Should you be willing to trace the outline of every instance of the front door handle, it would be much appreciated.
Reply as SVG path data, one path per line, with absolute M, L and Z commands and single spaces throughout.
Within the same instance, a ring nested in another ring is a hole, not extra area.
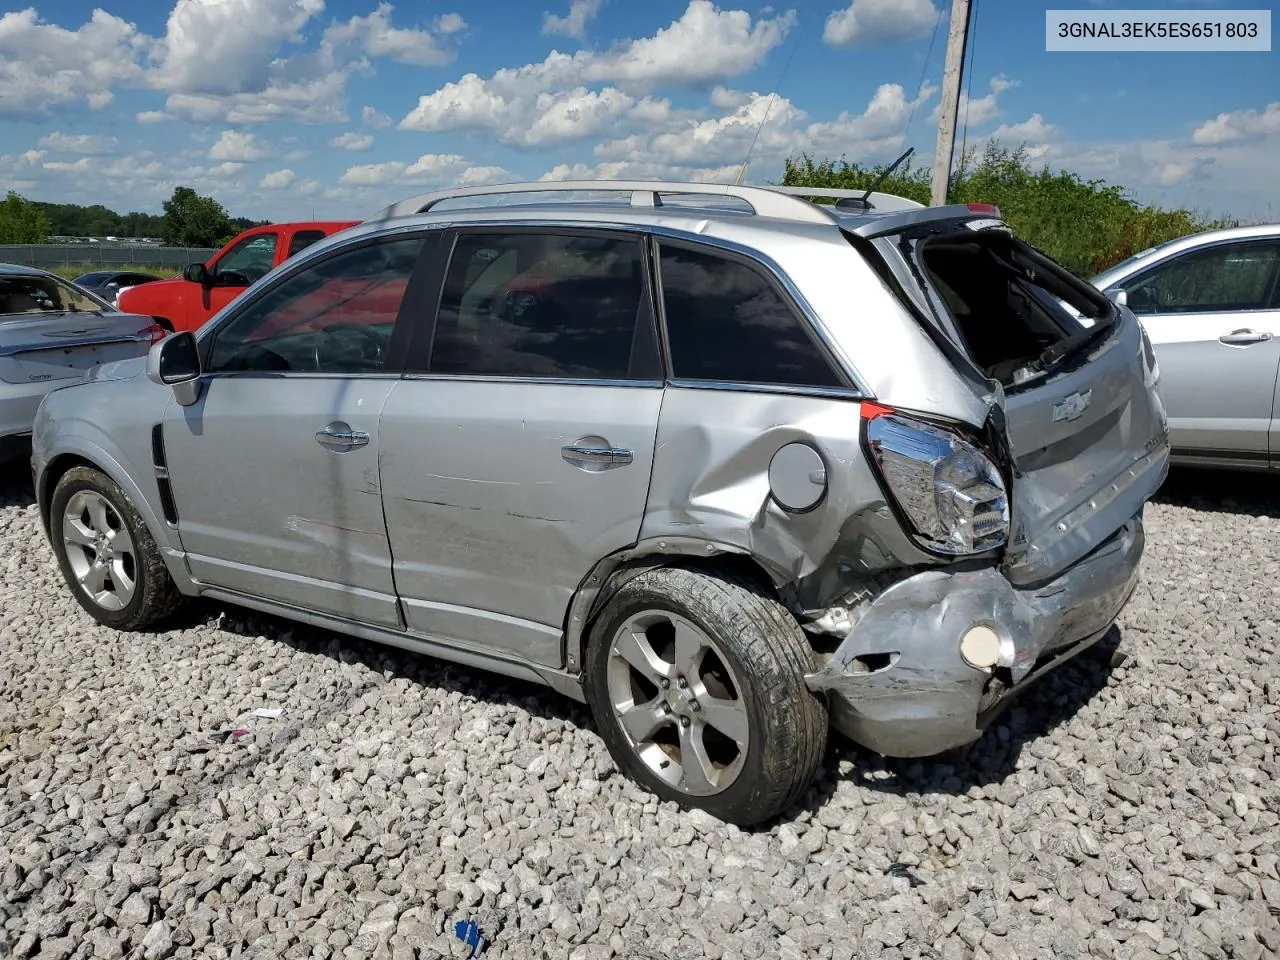
M 317 432 L 315 436 L 316 441 L 327 448 L 340 452 L 368 445 L 370 441 L 370 435 L 366 432 L 351 429 L 349 425 L 339 422 L 328 424 L 324 429 Z
M 1239 329 L 1218 338 L 1221 343 L 1229 345 L 1249 345 L 1269 341 L 1274 336 L 1270 333 L 1260 332 L 1248 329 Z
M 562 458 L 569 463 L 591 469 L 608 469 L 633 463 L 633 453 L 629 449 L 607 446 L 568 445 L 561 448 Z

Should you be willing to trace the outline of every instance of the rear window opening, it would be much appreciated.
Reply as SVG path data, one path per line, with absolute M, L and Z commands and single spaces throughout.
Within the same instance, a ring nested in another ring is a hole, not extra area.
M 917 254 L 929 283 L 948 313 L 950 333 L 984 375 L 1009 387 L 1033 379 L 1104 332 L 1113 313 L 1109 301 L 1063 269 L 1004 231 L 967 231 L 931 236 L 918 242 Z M 1096 321 L 1087 328 L 1070 310 Z

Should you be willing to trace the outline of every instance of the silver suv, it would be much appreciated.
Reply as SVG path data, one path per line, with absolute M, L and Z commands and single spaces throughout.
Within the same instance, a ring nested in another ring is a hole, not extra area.
M 888 195 L 644 182 L 515 184 L 419 196 L 315 245 L 264 277 L 196 333 L 171 334 L 142 359 L 111 364 L 46 398 L 36 419 L 33 463 L 41 512 L 67 584 L 96 621 L 131 631 L 163 618 L 186 596 L 207 596 L 532 681 L 585 701 L 621 769 L 658 795 L 744 825 L 776 816 L 804 792 L 822 759 L 830 725 L 884 755 L 925 756 L 972 742 L 1013 694 L 1108 631 L 1135 585 L 1143 546 L 1142 507 L 1167 472 L 1167 431 L 1149 346 L 1132 314 L 1016 238 L 991 207 L 923 207 Z

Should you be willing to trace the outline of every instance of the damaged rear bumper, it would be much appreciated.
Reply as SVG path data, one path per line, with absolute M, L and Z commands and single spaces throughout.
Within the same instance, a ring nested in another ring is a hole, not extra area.
M 857 742 L 887 756 L 914 757 L 931 755 L 975 741 L 1003 704 L 1027 685 L 1100 639 L 1110 628 L 1136 586 L 1144 543 L 1143 524 L 1139 513 L 1097 549 L 1051 581 L 1035 588 L 1017 589 L 995 566 L 958 572 L 930 570 L 908 578 L 887 589 L 869 605 L 823 668 L 806 678 L 811 689 L 828 695 L 833 726 Z M 961 639 L 975 627 L 990 628 L 999 638 L 999 660 L 993 669 L 971 667 L 960 654 Z

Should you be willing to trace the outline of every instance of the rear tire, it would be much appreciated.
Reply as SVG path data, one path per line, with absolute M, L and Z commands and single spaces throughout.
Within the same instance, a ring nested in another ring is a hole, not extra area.
M 704 810 L 725 821 L 748 827 L 773 818 L 794 803 L 812 782 L 824 754 L 829 727 L 826 705 L 806 687 L 804 676 L 815 667 L 814 656 L 802 630 L 784 607 L 755 584 L 731 574 L 718 577 L 682 567 L 651 568 L 630 578 L 612 595 L 591 631 L 586 660 L 586 695 L 602 737 L 622 771 L 666 801 Z
M 184 599 L 174 584 L 148 526 L 121 488 L 109 477 L 93 467 L 74 467 L 61 477 L 52 494 L 49 518 L 50 538 L 61 572 L 77 601 L 97 622 L 116 629 L 130 631 L 149 627 L 175 612 Z

